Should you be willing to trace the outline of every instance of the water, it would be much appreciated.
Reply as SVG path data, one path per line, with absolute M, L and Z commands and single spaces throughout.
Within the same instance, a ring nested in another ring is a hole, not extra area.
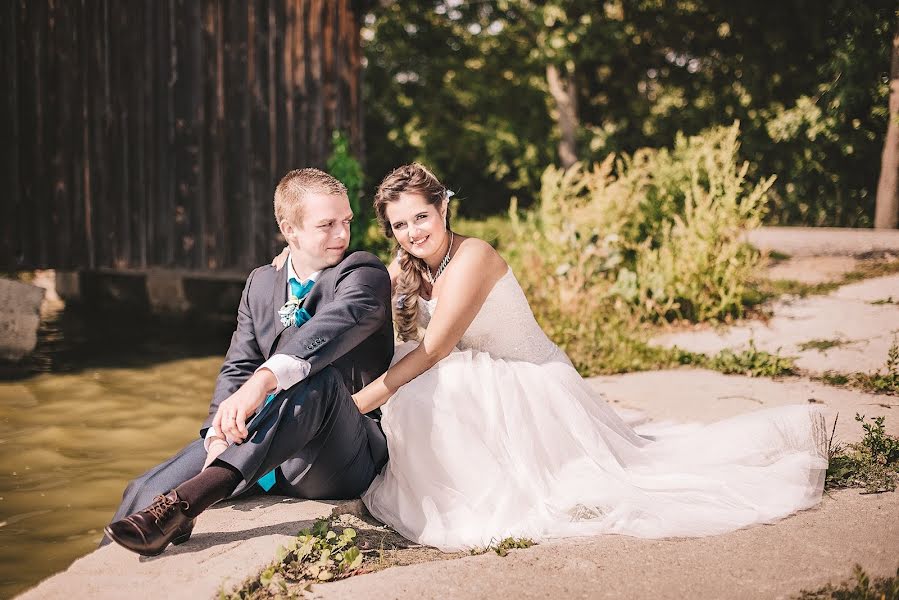
M 95 549 L 128 481 L 164 459 L 197 437 L 233 327 L 228 323 L 159 323 L 140 315 L 101 315 L 64 311 L 52 316 L 41 328 L 37 353 L 22 364 L 0 366 L 0 598 L 13 597 L 49 575 L 65 569 L 73 560 Z

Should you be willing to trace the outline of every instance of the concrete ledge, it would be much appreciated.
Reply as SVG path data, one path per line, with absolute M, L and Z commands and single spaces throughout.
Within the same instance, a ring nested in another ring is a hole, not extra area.
M 853 564 L 858 561 L 874 576 L 895 573 L 899 551 L 899 493 L 864 496 L 854 489 L 825 496 L 820 506 L 770 525 L 760 525 L 721 536 L 679 540 L 645 540 L 612 535 L 567 540 L 514 553 L 506 559 L 488 555 L 399 567 L 313 588 L 317 596 L 328 598 L 436 598 L 539 597 L 777 598 L 849 576 Z M 335 503 L 260 497 L 216 507 L 200 517 L 192 540 L 153 559 L 143 559 L 114 545 L 95 551 L 19 597 L 27 600 L 89 598 L 214 598 L 223 585 L 227 591 L 274 560 L 276 548 L 318 518 L 329 515 Z M 776 381 L 685 369 L 593 378 L 589 381 L 615 406 L 639 410 L 653 419 L 708 422 L 768 406 L 813 402 L 822 406 L 830 424 L 839 412 L 836 440 L 859 440 L 863 432 L 852 414 L 887 415 L 887 431 L 899 434 L 899 421 L 892 415 L 899 407 L 896 397 L 865 394 L 798 378 Z
M 181 546 L 171 547 L 161 556 L 150 558 L 140 557 L 112 543 L 76 561 L 65 572 L 52 576 L 18 597 L 23 600 L 70 600 L 80 598 L 118 600 L 122 598 L 143 599 L 190 599 L 215 598 L 223 587 L 229 590 L 274 560 L 276 550 L 317 519 L 329 515 L 334 506 L 330 503 L 262 496 L 234 502 L 209 510 L 200 517 L 191 539 Z

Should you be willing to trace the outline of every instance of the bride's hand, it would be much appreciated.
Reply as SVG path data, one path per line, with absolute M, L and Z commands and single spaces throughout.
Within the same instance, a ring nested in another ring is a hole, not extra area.
M 289 247 L 285 246 L 281 253 L 273 259 L 271 264 L 276 267 L 278 271 L 283 267 L 287 260 L 289 255 Z

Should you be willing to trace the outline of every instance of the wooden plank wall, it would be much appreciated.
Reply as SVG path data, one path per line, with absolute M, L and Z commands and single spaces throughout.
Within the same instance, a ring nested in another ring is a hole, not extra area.
M 362 155 L 360 3 L 347 0 L 11 0 L 0 3 L 3 89 L 0 110 L 0 269 L 59 268 L 129 268 L 160 267 L 243 271 L 268 260 L 279 246 L 271 205 L 274 186 L 287 170 L 304 166 L 325 166 L 332 130 L 347 131 L 357 155 Z

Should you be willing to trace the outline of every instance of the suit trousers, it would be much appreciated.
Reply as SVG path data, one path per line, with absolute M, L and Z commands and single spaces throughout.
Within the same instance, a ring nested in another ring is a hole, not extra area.
M 218 459 L 234 467 L 243 475 L 243 480 L 229 498 L 262 491 L 254 482 L 277 466 L 277 485 L 270 492 L 305 499 L 345 499 L 359 497 L 387 461 L 386 439 L 377 422 L 360 414 L 339 372 L 334 367 L 328 367 L 280 394 L 260 410 L 247 426 L 250 434 L 245 443 L 232 445 L 219 455 Z M 206 457 L 203 441 L 198 438 L 170 459 L 152 468 L 129 483 L 112 521 L 121 519 L 149 505 L 157 495 L 164 494 L 200 473 Z M 105 537 L 101 545 L 110 541 Z

